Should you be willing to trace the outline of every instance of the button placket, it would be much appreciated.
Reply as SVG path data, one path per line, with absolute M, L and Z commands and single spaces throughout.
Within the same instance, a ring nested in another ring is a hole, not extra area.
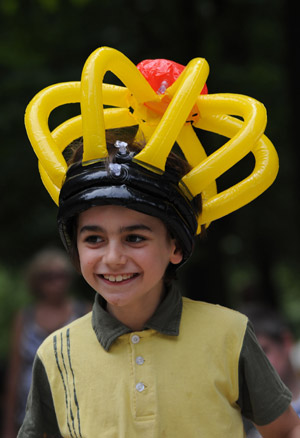
M 136 390 L 139 392 L 143 392 L 145 388 L 145 386 L 143 382 L 141 381 L 136 384 Z M 135 362 L 137 366 L 139 366 L 144 364 L 144 358 L 141 356 L 136 356 Z
M 140 393 L 144 391 L 146 387 L 145 388 L 145 384 L 141 381 L 137 381 L 135 386 L 137 391 Z M 144 359 L 141 355 L 137 355 L 135 358 L 135 364 L 139 366 L 144 364 L 145 360 Z M 137 334 L 133 334 L 131 338 L 131 341 L 133 345 L 138 346 L 136 345 L 140 343 L 140 338 Z M 135 353 L 137 348 L 134 348 L 134 353 Z M 136 375 L 137 378 L 137 373 L 135 373 Z
M 153 386 L 153 375 L 151 371 L 151 366 L 148 359 L 147 353 L 149 346 L 149 341 L 148 336 L 142 337 L 136 334 L 131 334 L 131 358 L 134 375 L 133 390 L 135 417 L 141 419 L 145 417 L 149 418 L 152 417 L 155 411 L 155 399 L 154 395 L 156 392 Z

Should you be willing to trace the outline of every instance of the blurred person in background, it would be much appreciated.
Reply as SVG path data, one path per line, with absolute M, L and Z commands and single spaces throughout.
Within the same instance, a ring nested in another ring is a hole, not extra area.
M 266 355 L 284 383 L 289 388 L 293 396 L 292 405 L 300 418 L 300 377 L 292 362 L 292 354 L 295 343 L 294 337 L 291 329 L 288 324 L 280 314 L 274 310 L 263 305 L 256 304 L 249 305 L 240 311 L 247 315 L 252 324 L 259 343 Z M 245 426 L 247 433 L 247 438 L 257 438 L 261 436 L 250 422 L 246 421 Z
M 70 290 L 74 273 L 73 269 L 66 254 L 58 249 L 45 249 L 35 255 L 27 269 L 26 278 L 28 287 L 33 299 L 32 304 L 25 308 L 20 310 L 15 319 L 12 330 L 11 353 L 8 363 L 7 370 L 6 393 L 4 399 L 3 431 L 0 437 L 7 438 L 15 438 L 24 418 L 27 398 L 30 389 L 32 366 L 36 351 L 45 338 L 51 333 L 87 313 L 91 307 L 89 303 L 82 302 L 72 297 Z

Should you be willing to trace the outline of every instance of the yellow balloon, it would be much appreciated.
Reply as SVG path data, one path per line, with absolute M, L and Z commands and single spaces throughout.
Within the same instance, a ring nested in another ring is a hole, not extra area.
M 207 78 L 209 69 L 207 62 L 203 59 L 195 59 L 188 64 L 181 80 L 182 85 L 177 88 L 167 109 L 160 121 L 154 133 L 143 150 L 135 157 L 136 161 L 154 169 L 164 170 L 166 160 L 179 133 L 182 127 L 186 122 L 188 115 L 203 87 Z
M 207 224 L 236 210 L 250 202 L 266 190 L 274 181 L 277 175 L 279 166 L 277 153 L 269 139 L 264 134 L 253 147 L 251 151 L 255 159 L 255 167 L 252 173 L 245 179 L 224 191 L 204 201 L 202 214 L 199 219 L 199 225 Z M 228 137 L 233 137 L 241 128 L 243 122 L 233 117 L 227 116 L 217 116 L 202 120 L 202 128 L 219 134 Z
M 76 139 L 82 137 L 82 116 L 77 116 L 68 120 L 60 125 L 52 132 L 52 136 L 55 142 L 59 145 L 61 154 L 65 149 L 69 145 Z M 111 129 L 120 128 L 124 126 L 132 126 L 136 125 L 136 121 L 127 108 L 109 108 L 104 110 L 104 122 L 107 129 Z M 41 162 L 39 162 L 39 169 L 41 178 L 47 190 L 54 201 L 58 206 L 59 200 L 60 187 L 53 182 L 46 171 Z
M 194 196 L 202 192 L 205 186 L 217 178 L 224 173 L 235 164 L 247 155 L 262 135 L 266 125 L 266 112 L 264 106 L 253 99 L 244 96 L 230 95 L 218 95 L 209 96 L 201 96 L 198 103 L 201 113 L 201 117 L 194 127 L 201 127 L 202 120 L 218 114 L 230 114 L 244 117 L 244 123 L 240 125 L 240 129 L 231 139 L 215 152 L 206 159 L 201 161 L 192 171 L 183 178 L 183 182 L 188 186 Z
M 186 160 L 188 161 L 192 168 L 196 167 L 199 163 L 206 159 L 207 157 L 205 150 L 195 132 L 191 124 L 185 124 L 182 129 L 177 138 L 177 141 L 183 152 L 184 150 Z M 217 194 L 217 188 L 216 183 L 217 182 L 213 181 L 205 187 L 201 192 L 202 198 L 203 203 L 205 204 L 206 200 L 211 198 Z
M 121 53 L 111 48 L 101 48 L 94 51 L 87 60 L 82 73 L 81 86 L 81 107 L 83 122 L 84 151 L 83 156 L 84 161 L 100 158 L 107 156 L 105 133 L 105 127 L 103 115 L 103 107 L 102 84 L 105 73 L 109 70 L 116 74 L 122 81 L 135 89 L 135 95 L 138 101 L 156 100 L 156 95 L 152 88 L 133 63 Z
M 28 136 L 38 158 L 41 177 L 44 184 L 54 201 L 58 204 L 60 191 L 65 177 L 67 165 L 62 152 L 78 137 L 83 137 L 83 161 L 102 159 L 108 155 L 104 130 L 128 126 L 139 125 L 146 141 L 144 149 L 135 156 L 134 161 L 158 173 L 164 172 L 166 160 L 175 142 L 179 145 L 192 170 L 181 179 L 179 186 L 189 199 L 201 193 L 203 201 L 203 210 L 198 222 L 198 233 L 204 223 L 206 227 L 211 222 L 241 207 L 256 198 L 272 184 L 278 172 L 278 157 L 273 145 L 264 134 L 267 118 L 264 106 L 254 99 L 243 95 L 230 94 L 200 95 L 209 73 L 209 66 L 204 58 L 196 58 L 191 61 L 174 83 L 169 86 L 163 94 L 157 94 L 134 64 L 120 52 L 111 48 L 103 47 L 94 51 L 87 60 L 83 69 L 81 81 L 56 84 L 45 89 L 36 95 L 27 107 L 25 121 Z M 215 181 L 224 173 L 251 152 L 255 159 L 255 166 L 251 174 L 243 180 L 218 194 Z M 49 116 L 57 106 L 80 102 L 81 114 L 66 121 L 51 132 L 48 123 Z M 228 141 L 216 151 L 208 156 L 197 135 L 197 130 L 205 130 L 227 137 Z M 110 71 L 121 80 L 124 86 L 117 86 L 103 83 L 106 71 Z

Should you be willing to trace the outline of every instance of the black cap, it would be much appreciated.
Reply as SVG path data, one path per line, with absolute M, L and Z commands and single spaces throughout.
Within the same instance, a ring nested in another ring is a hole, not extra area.
M 197 211 L 192 200 L 189 200 L 178 186 L 179 178 L 177 174 L 173 169 L 167 168 L 163 174 L 156 173 L 132 161 L 134 153 L 116 154 L 112 163 L 102 160 L 85 163 L 80 162 L 70 166 L 66 175 L 66 179 L 60 192 L 58 218 L 58 223 L 60 235 L 66 248 L 70 250 L 73 225 L 73 219 L 82 212 L 94 206 L 111 205 L 118 205 L 146 214 L 156 217 L 162 220 L 173 237 L 177 239 L 183 252 L 183 263 L 191 254 L 194 243 L 194 239 L 197 229 Z

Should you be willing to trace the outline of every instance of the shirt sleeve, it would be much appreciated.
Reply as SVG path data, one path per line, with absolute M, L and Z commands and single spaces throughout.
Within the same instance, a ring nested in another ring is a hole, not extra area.
M 46 372 L 43 364 L 37 354 L 33 366 L 32 382 L 30 391 L 27 402 L 25 419 L 16 438 L 62 438 L 59 429 L 56 416 L 51 391 Z
M 248 322 L 239 362 L 239 398 L 237 402 L 241 409 L 242 415 L 258 425 L 266 425 L 278 418 L 288 407 L 292 399 L 291 393 L 281 380 L 278 374 L 269 361 L 259 344 L 255 335 L 252 325 Z

